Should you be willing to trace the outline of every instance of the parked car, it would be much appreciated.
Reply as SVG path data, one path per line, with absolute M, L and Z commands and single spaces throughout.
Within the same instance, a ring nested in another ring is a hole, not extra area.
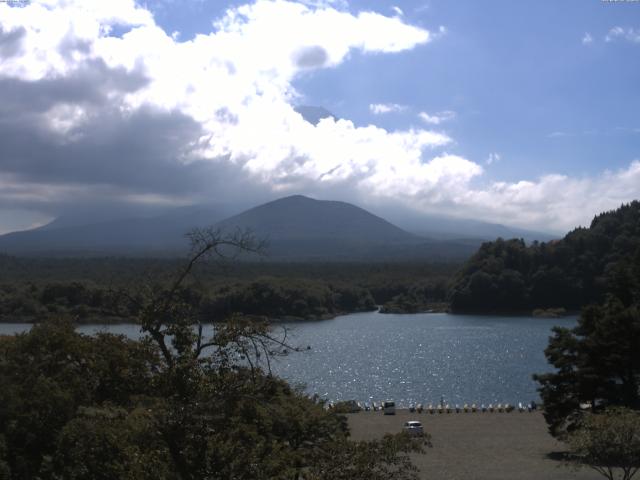
M 386 402 L 382 402 L 382 407 L 384 415 L 395 415 L 395 403 L 392 401 L 384 401 Z
M 423 427 L 420 421 L 407 421 L 404 425 L 403 430 L 407 432 L 410 436 L 423 436 L 424 432 Z

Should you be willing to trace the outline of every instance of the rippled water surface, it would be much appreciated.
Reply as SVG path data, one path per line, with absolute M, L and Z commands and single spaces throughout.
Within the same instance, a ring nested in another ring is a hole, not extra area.
M 576 318 L 552 319 L 435 314 L 397 315 L 373 313 L 359 313 L 324 321 L 282 324 L 288 329 L 288 341 L 294 345 L 312 349 L 278 358 L 273 366 L 275 371 L 292 382 L 305 384 L 307 391 L 332 400 L 346 399 L 369 400 L 393 399 L 400 404 L 415 402 L 439 402 L 442 396 L 449 403 L 475 402 L 480 403 L 529 401 L 537 398 L 536 385 L 531 378 L 532 373 L 550 371 L 543 352 L 554 325 L 570 327 L 576 323 Z M 88 333 L 103 330 L 135 337 L 139 336 L 139 327 L 132 325 L 99 326 L 82 326 L 79 330 Z M 0 333 L 11 333 L 28 329 L 24 324 L 0 324 Z

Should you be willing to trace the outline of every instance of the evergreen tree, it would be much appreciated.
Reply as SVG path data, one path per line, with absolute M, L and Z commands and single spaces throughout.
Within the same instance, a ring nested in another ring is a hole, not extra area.
M 562 308 L 576 311 L 587 305 L 603 303 L 610 288 L 623 303 L 630 301 L 616 291 L 615 282 L 630 282 L 621 278 L 620 274 L 631 275 L 627 267 L 635 254 L 640 256 L 640 202 L 634 201 L 613 211 L 600 214 L 594 218 L 589 228 L 577 228 L 559 240 L 546 243 L 534 243 L 528 246 L 520 239 L 506 240 L 501 239 L 483 244 L 476 254 L 462 267 L 453 280 L 449 295 L 452 312 L 520 312 L 537 309 Z
M 611 291 L 603 305 L 588 307 L 584 309 L 576 327 L 572 329 L 556 328 L 545 353 L 550 363 L 556 368 L 556 372 L 533 376 L 540 384 L 539 390 L 544 404 L 545 416 L 552 434 L 557 436 L 573 429 L 579 425 L 583 410 L 599 411 L 611 406 L 621 406 L 640 410 L 640 282 L 639 255 L 636 255 L 633 263 L 625 266 L 619 265 L 612 277 Z

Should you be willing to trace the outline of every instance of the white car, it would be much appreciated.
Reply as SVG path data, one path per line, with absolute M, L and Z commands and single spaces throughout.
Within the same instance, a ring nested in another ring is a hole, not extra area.
M 414 436 L 423 436 L 424 434 L 423 427 L 420 421 L 407 421 L 404 425 L 403 430 L 407 432 L 409 435 Z

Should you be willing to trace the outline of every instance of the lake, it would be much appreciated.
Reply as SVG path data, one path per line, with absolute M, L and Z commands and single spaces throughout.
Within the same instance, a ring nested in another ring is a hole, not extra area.
M 531 378 L 532 373 L 542 373 L 550 370 L 543 353 L 554 325 L 573 327 L 577 321 L 575 317 L 556 319 L 439 314 L 417 314 L 403 315 L 369 312 L 341 316 L 332 320 L 279 324 L 276 328 L 287 328 L 288 343 L 304 349 L 276 359 L 273 366 L 276 373 L 294 383 L 305 384 L 307 391 L 331 400 L 354 399 L 363 401 L 392 399 L 402 406 L 411 403 L 437 403 L 442 398 L 450 404 L 507 402 L 514 404 L 538 399 L 535 382 Z M 140 334 L 137 325 L 91 325 L 78 328 L 82 333 L 93 333 L 100 330 L 125 334 L 136 339 Z M 0 324 L 0 334 L 24 331 L 31 327 L 25 324 Z

